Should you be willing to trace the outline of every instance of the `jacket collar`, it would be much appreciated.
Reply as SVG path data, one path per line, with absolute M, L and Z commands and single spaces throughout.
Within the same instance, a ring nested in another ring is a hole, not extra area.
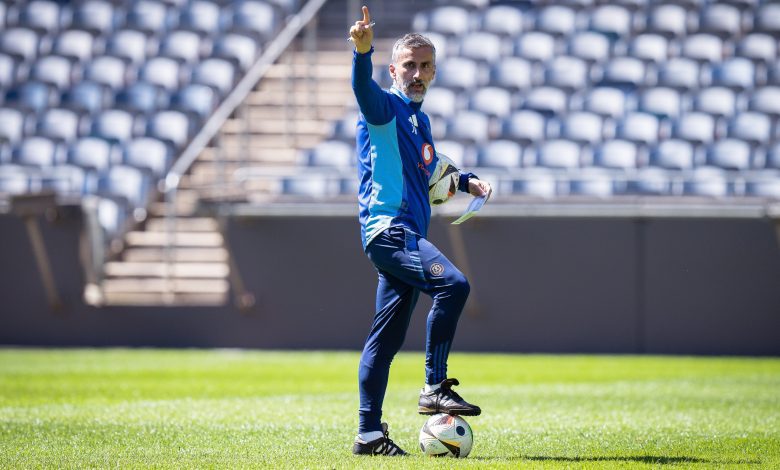
M 394 94 L 400 98 L 408 105 L 414 109 L 419 110 L 423 102 L 417 102 L 413 101 L 399 89 L 394 85 L 390 88 L 390 92 Z

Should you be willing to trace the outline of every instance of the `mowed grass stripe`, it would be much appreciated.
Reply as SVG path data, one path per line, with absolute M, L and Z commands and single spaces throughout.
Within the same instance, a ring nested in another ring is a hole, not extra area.
M 417 393 L 422 383 L 423 353 L 401 353 L 394 362 L 384 412 L 394 440 L 414 455 L 404 459 L 353 457 L 349 452 L 356 425 L 357 352 L 293 352 L 222 350 L 104 350 L 0 349 L 0 468 L 60 467 L 183 468 L 627 468 L 780 468 L 780 360 L 775 358 L 733 358 L 452 354 L 449 372 L 460 379 L 462 395 L 484 407 L 484 415 L 468 419 L 475 433 L 475 448 L 470 457 L 461 461 L 425 458 L 417 449 L 417 435 L 424 418 L 416 414 Z

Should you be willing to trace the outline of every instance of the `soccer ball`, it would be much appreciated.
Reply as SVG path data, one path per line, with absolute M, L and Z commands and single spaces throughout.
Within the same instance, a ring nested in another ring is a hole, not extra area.
M 446 456 L 458 458 L 464 458 L 470 453 L 473 443 L 473 434 L 470 425 L 461 417 L 441 413 L 431 416 L 422 427 L 419 438 L 420 446 L 423 453 L 430 456 Z
M 429 179 L 429 200 L 432 205 L 439 205 L 448 201 L 456 192 L 458 187 L 459 177 L 458 169 L 452 160 L 443 154 L 437 152 L 438 161 Z

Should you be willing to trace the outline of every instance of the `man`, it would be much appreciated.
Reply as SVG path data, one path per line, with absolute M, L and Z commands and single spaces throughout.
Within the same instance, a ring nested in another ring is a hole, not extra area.
M 365 252 L 376 268 L 379 276 L 375 317 L 360 360 L 359 371 L 360 406 L 358 435 L 353 446 L 353 454 L 406 455 L 389 437 L 386 423 L 381 423 L 382 405 L 387 385 L 391 361 L 402 345 L 419 292 L 424 292 L 434 299 L 427 321 L 425 385 L 420 394 L 418 412 L 426 415 L 440 412 L 473 416 L 481 413 L 480 408 L 463 400 L 452 388 L 459 381 L 447 378 L 447 360 L 457 323 L 469 292 L 469 284 L 463 274 L 426 238 L 430 217 L 428 178 L 437 161 L 428 117 L 419 109 L 435 73 L 435 49 L 430 40 L 418 34 L 408 34 L 395 43 L 389 68 L 394 84 L 389 91 L 382 90 L 372 79 L 373 29 L 368 8 L 363 6 L 363 19 L 350 27 L 350 37 L 355 46 L 352 75 L 352 85 L 361 113 L 358 123 L 357 147 L 360 184 L 359 197 L 361 232 Z M 476 196 L 490 196 L 491 187 L 471 173 L 460 173 L 458 189 Z

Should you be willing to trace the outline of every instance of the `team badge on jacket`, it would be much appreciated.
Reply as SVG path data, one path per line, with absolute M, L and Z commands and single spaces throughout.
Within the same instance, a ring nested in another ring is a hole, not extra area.
M 428 143 L 424 143 L 421 150 L 423 160 L 425 164 L 426 165 L 430 165 L 433 159 L 434 154 L 434 150 L 432 146 Z

